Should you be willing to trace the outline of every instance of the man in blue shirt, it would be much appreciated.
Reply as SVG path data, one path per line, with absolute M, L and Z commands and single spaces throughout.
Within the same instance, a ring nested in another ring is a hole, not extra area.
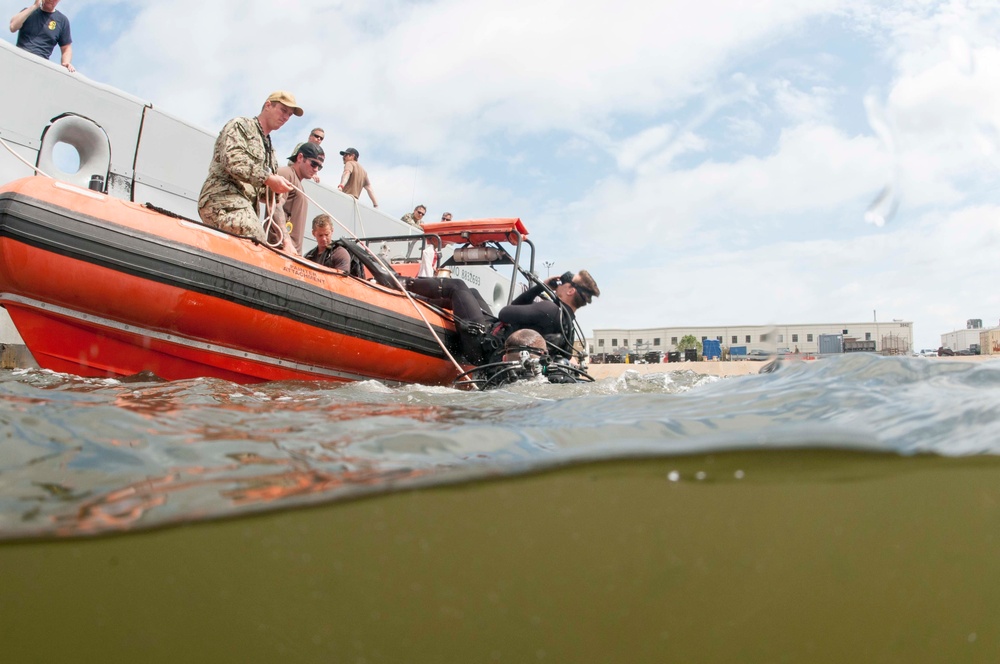
M 50 57 L 56 44 L 61 47 L 61 64 L 70 72 L 76 72 L 72 64 L 72 40 L 69 20 L 65 15 L 55 9 L 60 0 L 35 0 L 34 4 L 24 9 L 13 17 L 10 22 L 10 32 L 18 32 L 16 46 L 46 59 Z

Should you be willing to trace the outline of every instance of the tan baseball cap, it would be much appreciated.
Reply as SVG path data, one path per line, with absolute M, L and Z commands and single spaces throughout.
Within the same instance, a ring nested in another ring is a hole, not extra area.
M 272 92 L 266 101 L 271 102 L 278 102 L 293 109 L 295 115 L 301 117 L 304 111 L 297 103 L 293 94 L 287 91 L 280 90 L 278 91 Z

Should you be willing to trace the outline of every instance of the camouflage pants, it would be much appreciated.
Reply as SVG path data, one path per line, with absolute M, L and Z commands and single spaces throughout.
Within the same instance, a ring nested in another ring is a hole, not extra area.
M 263 227 L 255 210 L 249 207 L 241 207 L 221 206 L 209 204 L 199 209 L 199 215 L 205 224 L 239 236 L 253 238 L 265 243 L 266 237 Z

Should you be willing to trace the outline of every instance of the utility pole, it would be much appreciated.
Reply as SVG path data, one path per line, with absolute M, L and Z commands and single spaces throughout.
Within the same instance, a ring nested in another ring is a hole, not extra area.
M 556 263 L 553 261 L 544 261 L 543 264 L 546 268 L 547 270 L 547 275 L 546 273 L 547 280 L 550 276 L 550 268 Z

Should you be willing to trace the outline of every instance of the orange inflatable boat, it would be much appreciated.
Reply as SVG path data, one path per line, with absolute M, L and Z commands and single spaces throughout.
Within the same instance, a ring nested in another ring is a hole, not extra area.
M 295 379 L 354 380 L 375 379 L 393 383 L 450 384 L 460 372 L 438 343 L 438 338 L 454 354 L 459 345 L 452 313 L 410 298 L 382 273 L 377 261 L 367 266 L 373 279 L 353 277 L 206 226 L 99 193 L 43 177 L 27 177 L 0 188 L 0 300 L 37 363 L 44 368 L 86 376 L 126 376 L 148 371 L 164 379 L 216 377 L 243 383 Z M 438 242 L 462 242 L 470 249 L 478 249 L 474 235 L 520 244 L 526 231 L 518 219 L 451 223 L 442 235 L 427 234 Z

